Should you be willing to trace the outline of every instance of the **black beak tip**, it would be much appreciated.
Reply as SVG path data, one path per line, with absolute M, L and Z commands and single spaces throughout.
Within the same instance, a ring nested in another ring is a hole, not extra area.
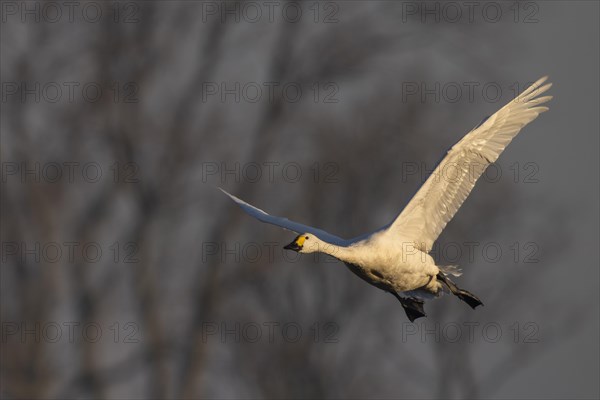
M 300 249 L 300 247 L 294 242 L 293 242 L 289 244 L 285 246 L 284 245 L 284 249 L 288 250 L 299 251 Z

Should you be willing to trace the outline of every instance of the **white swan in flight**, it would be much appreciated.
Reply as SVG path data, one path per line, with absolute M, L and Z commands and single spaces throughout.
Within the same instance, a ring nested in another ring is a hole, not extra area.
M 544 83 L 548 77 L 543 77 L 534 83 L 518 96 L 472 130 L 450 149 L 445 157 L 395 220 L 376 231 L 350 240 L 343 239 L 319 229 L 268 214 L 221 189 L 247 213 L 260 221 L 278 226 L 300 234 L 285 249 L 306 253 L 321 252 L 332 256 L 346 264 L 351 271 L 369 283 L 393 295 L 399 300 L 411 322 L 417 318 L 425 316 L 424 300 L 438 296 L 448 290 L 473 308 L 483 304 L 477 297 L 468 291 L 459 288 L 449 279 L 448 275 L 460 276 L 460 271 L 454 266 L 437 266 L 429 253 L 434 243 L 446 225 L 454 216 L 489 164 L 495 161 L 520 130 L 548 108 L 540 105 L 550 100 L 553 96 L 540 96 L 552 86 Z

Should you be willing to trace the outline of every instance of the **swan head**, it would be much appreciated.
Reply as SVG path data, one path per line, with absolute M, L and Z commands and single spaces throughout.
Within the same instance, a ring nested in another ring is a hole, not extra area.
M 283 247 L 284 249 L 291 250 L 295 251 L 299 253 L 312 253 L 322 251 L 323 247 L 325 243 L 318 238 L 314 235 L 309 233 L 305 233 L 300 235 L 299 235 L 289 244 Z

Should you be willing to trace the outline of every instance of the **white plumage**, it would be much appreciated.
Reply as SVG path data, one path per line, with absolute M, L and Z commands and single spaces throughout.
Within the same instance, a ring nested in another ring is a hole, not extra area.
M 458 275 L 456 268 L 451 266 L 437 266 L 429 254 L 433 245 L 448 222 L 452 219 L 490 163 L 496 161 L 505 148 L 524 126 L 532 121 L 549 108 L 540 105 L 550 100 L 553 96 L 540 96 L 552 86 L 544 83 L 548 77 L 542 77 L 521 94 L 467 134 L 449 150 L 444 158 L 396 219 L 377 231 L 350 240 L 346 240 L 321 230 L 269 214 L 222 190 L 240 206 L 245 212 L 263 222 L 279 226 L 301 234 L 285 248 L 303 253 L 322 252 L 341 260 L 357 275 L 368 282 L 396 296 L 402 304 L 410 320 L 424 316 L 423 299 L 437 296 L 446 288 L 474 308 L 482 303 L 476 296 L 458 287 L 448 278 L 447 274 Z

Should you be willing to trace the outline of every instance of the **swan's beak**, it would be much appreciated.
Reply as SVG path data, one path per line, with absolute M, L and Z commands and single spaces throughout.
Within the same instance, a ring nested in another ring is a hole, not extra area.
M 301 235 L 298 235 L 294 240 L 293 242 L 285 246 L 284 245 L 284 249 L 291 250 L 299 252 L 301 250 L 302 250 L 305 239 L 305 236 Z
M 298 245 L 297 240 L 294 240 L 294 241 L 284 247 L 284 249 L 288 250 L 299 251 L 302 249 L 302 246 Z

